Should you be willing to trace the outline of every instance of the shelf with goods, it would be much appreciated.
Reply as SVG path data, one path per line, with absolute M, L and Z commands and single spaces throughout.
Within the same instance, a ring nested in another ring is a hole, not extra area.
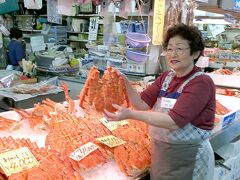
M 140 63 L 133 60 L 129 60 L 126 56 L 127 45 L 126 42 L 126 32 L 134 32 L 144 34 L 150 34 L 150 23 L 152 17 L 151 15 L 143 14 L 142 17 L 137 13 L 130 13 L 127 19 L 120 17 L 119 13 L 109 13 L 105 18 L 110 18 L 108 21 L 106 27 L 104 24 L 104 30 L 103 34 L 109 34 L 110 38 L 112 38 L 110 43 L 106 37 L 104 43 L 106 46 L 102 44 L 96 43 L 87 43 L 86 46 L 88 48 L 89 56 L 92 57 L 91 53 L 97 51 L 101 52 L 105 55 L 104 60 L 100 59 L 97 65 L 101 64 L 100 65 L 101 67 L 105 67 L 109 65 L 119 69 L 125 73 L 132 74 L 137 74 L 141 76 L 144 76 L 150 72 L 146 70 L 148 66 L 148 60 Z M 149 47 L 145 48 L 139 48 L 135 51 L 140 51 L 149 52 Z M 143 27 L 142 21 L 145 22 Z M 156 71 L 152 71 L 153 75 Z M 111 29 L 115 29 L 112 32 Z
M 223 68 L 227 68 L 231 69 L 236 68 L 240 66 L 240 50 L 221 50 L 218 48 L 206 48 L 204 53 L 205 55 L 205 56 L 209 57 L 209 67 L 214 69 Z
M 86 49 L 85 45 L 88 41 L 89 43 L 89 35 L 90 37 L 89 28 L 90 20 L 94 18 L 97 18 L 98 23 L 97 24 L 98 27 L 97 32 L 97 37 L 99 37 L 95 40 L 93 41 L 97 42 L 101 42 L 103 38 L 103 30 L 102 17 L 98 14 L 78 14 L 74 16 L 69 16 L 65 19 L 67 19 L 68 29 L 67 33 L 68 35 L 68 40 L 67 38 L 69 45 L 73 48 L 79 49 L 81 48 Z
M 16 15 L 16 20 L 18 28 L 22 30 L 24 32 L 30 33 L 34 33 L 41 32 L 42 28 L 42 23 L 47 23 L 46 15 Z

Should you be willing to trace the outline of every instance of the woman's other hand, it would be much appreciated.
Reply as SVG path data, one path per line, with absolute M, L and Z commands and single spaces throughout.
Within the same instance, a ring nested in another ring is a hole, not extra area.
M 129 119 L 131 115 L 131 110 L 128 108 L 123 107 L 116 104 L 111 105 L 116 109 L 117 109 L 117 112 L 113 113 L 110 112 L 105 109 L 104 108 L 104 112 L 105 118 L 109 121 L 121 121 L 119 120 Z

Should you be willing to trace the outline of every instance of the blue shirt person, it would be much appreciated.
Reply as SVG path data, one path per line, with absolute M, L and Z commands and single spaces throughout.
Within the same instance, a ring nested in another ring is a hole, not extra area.
M 22 31 L 19 29 L 14 27 L 10 29 L 10 34 L 11 42 L 9 43 L 8 50 L 8 58 L 9 62 L 8 63 L 13 66 L 13 70 L 23 71 L 22 70 L 22 59 L 26 57 L 25 51 L 22 42 L 21 44 L 22 36 Z

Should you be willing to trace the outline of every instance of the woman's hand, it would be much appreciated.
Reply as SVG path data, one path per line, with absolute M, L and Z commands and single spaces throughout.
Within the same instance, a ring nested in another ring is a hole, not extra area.
M 118 121 L 130 118 L 131 114 L 131 110 L 128 108 L 123 107 L 116 104 L 111 105 L 116 109 L 117 109 L 117 112 L 113 113 L 110 112 L 105 109 L 104 110 L 104 114 L 106 119 L 110 121 Z
M 124 74 L 117 69 L 116 70 L 117 74 L 124 79 L 124 81 L 126 85 L 127 86 L 131 84 L 130 81 L 125 74 Z

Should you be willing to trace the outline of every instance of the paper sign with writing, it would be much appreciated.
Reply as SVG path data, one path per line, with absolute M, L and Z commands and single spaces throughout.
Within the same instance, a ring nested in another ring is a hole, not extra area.
M 115 130 L 117 127 L 118 126 L 116 126 L 110 122 L 105 118 L 101 118 L 100 121 L 105 127 L 111 131 Z
M 110 147 L 110 148 L 118 146 L 126 143 L 125 141 L 116 137 L 112 135 L 108 135 L 110 136 L 99 137 L 101 138 L 96 138 L 98 141 Z
M 27 147 L 23 147 L 18 149 L 5 152 L 1 153 L 0 156 L 0 165 L 5 174 L 8 176 L 14 173 L 17 173 L 22 171 L 39 165 L 39 163 Z
M 119 121 L 113 121 L 109 122 L 106 118 L 102 118 L 101 117 L 100 122 L 103 122 L 101 123 L 111 131 L 115 130 L 120 125 L 124 125 L 129 123 L 125 120 Z
M 97 36 L 99 23 L 99 17 L 91 17 L 89 21 L 90 21 L 89 27 L 89 31 L 88 40 L 97 40 Z
M 85 144 L 77 149 L 72 153 L 71 152 L 70 158 L 75 159 L 73 160 L 79 161 L 91 153 L 97 149 L 98 149 L 98 146 L 95 144 L 91 142 L 89 142 Z
M 160 45 L 163 41 L 164 26 L 165 10 L 165 0 L 155 0 L 154 3 L 153 22 L 152 39 L 152 44 L 155 45 Z
M 120 121 L 113 121 L 110 123 L 117 125 L 117 126 L 121 125 L 122 126 L 128 124 L 128 121 L 127 120 L 124 120 Z

